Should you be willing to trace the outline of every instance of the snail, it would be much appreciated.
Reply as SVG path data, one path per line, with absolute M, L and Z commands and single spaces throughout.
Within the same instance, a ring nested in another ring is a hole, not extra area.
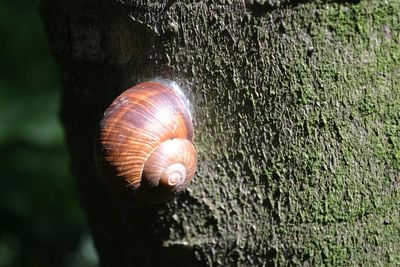
M 147 81 L 139 84 L 127 90 L 117 97 L 106 110 L 100 124 L 97 140 L 97 167 L 103 180 L 112 187 L 113 191 L 124 192 L 140 203 L 149 204 L 158 204 L 166 201 L 185 189 L 194 176 L 197 163 L 197 153 L 193 142 L 194 132 L 191 114 L 188 101 L 176 83 L 165 81 Z

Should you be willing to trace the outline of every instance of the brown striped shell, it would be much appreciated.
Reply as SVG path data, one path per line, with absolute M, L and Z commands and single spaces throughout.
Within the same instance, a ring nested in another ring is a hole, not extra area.
M 196 150 L 193 144 L 193 124 L 187 101 L 176 84 L 156 81 L 149 81 L 137 85 L 127 90 L 115 99 L 111 105 L 107 108 L 101 121 L 98 140 L 98 154 L 97 162 L 101 175 L 105 181 L 118 191 L 127 191 L 130 195 L 144 203 L 157 203 L 165 201 L 184 189 L 191 180 L 195 173 L 197 159 Z

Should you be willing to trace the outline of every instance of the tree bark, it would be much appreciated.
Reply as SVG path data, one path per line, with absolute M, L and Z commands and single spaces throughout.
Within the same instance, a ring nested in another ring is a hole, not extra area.
M 123 1 L 43 0 L 41 8 L 51 45 L 60 67 L 63 83 L 61 114 L 71 158 L 71 168 L 76 178 L 81 202 L 87 216 L 102 266 L 131 266 L 274 265 L 400 265 L 400 193 L 400 5 L 398 0 L 374 1 L 244 1 Z M 104 110 L 118 94 L 137 83 L 155 77 L 167 78 L 180 83 L 194 103 L 195 141 L 199 154 L 198 172 L 188 190 L 169 203 L 155 207 L 142 208 L 112 193 L 99 178 L 94 164 L 93 145 L 97 126 Z

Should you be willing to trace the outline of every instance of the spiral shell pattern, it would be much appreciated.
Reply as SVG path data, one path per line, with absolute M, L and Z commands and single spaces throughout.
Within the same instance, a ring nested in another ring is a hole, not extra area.
M 194 176 L 197 162 L 196 150 L 193 144 L 193 138 L 194 134 L 191 114 L 186 100 L 178 87 L 165 82 L 149 81 L 137 85 L 127 90 L 115 99 L 111 105 L 107 108 L 100 124 L 99 139 L 102 165 L 108 167 L 102 168 L 108 183 L 121 185 L 141 195 L 150 193 L 161 194 L 161 199 L 182 191 Z M 158 198 L 145 196 L 149 198 Z

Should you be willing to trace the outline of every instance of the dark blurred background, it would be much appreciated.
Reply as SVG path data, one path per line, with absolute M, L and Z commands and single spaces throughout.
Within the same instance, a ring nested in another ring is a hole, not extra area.
M 0 172 L 0 267 L 27 266 L 97 266 L 97 259 L 83 213 L 77 200 L 74 181 L 69 172 L 68 167 L 69 160 L 63 138 L 62 128 L 58 119 L 58 112 L 60 83 L 56 65 L 50 54 L 46 37 L 38 9 L 39 0 L 1 0 L 0 5 Z

